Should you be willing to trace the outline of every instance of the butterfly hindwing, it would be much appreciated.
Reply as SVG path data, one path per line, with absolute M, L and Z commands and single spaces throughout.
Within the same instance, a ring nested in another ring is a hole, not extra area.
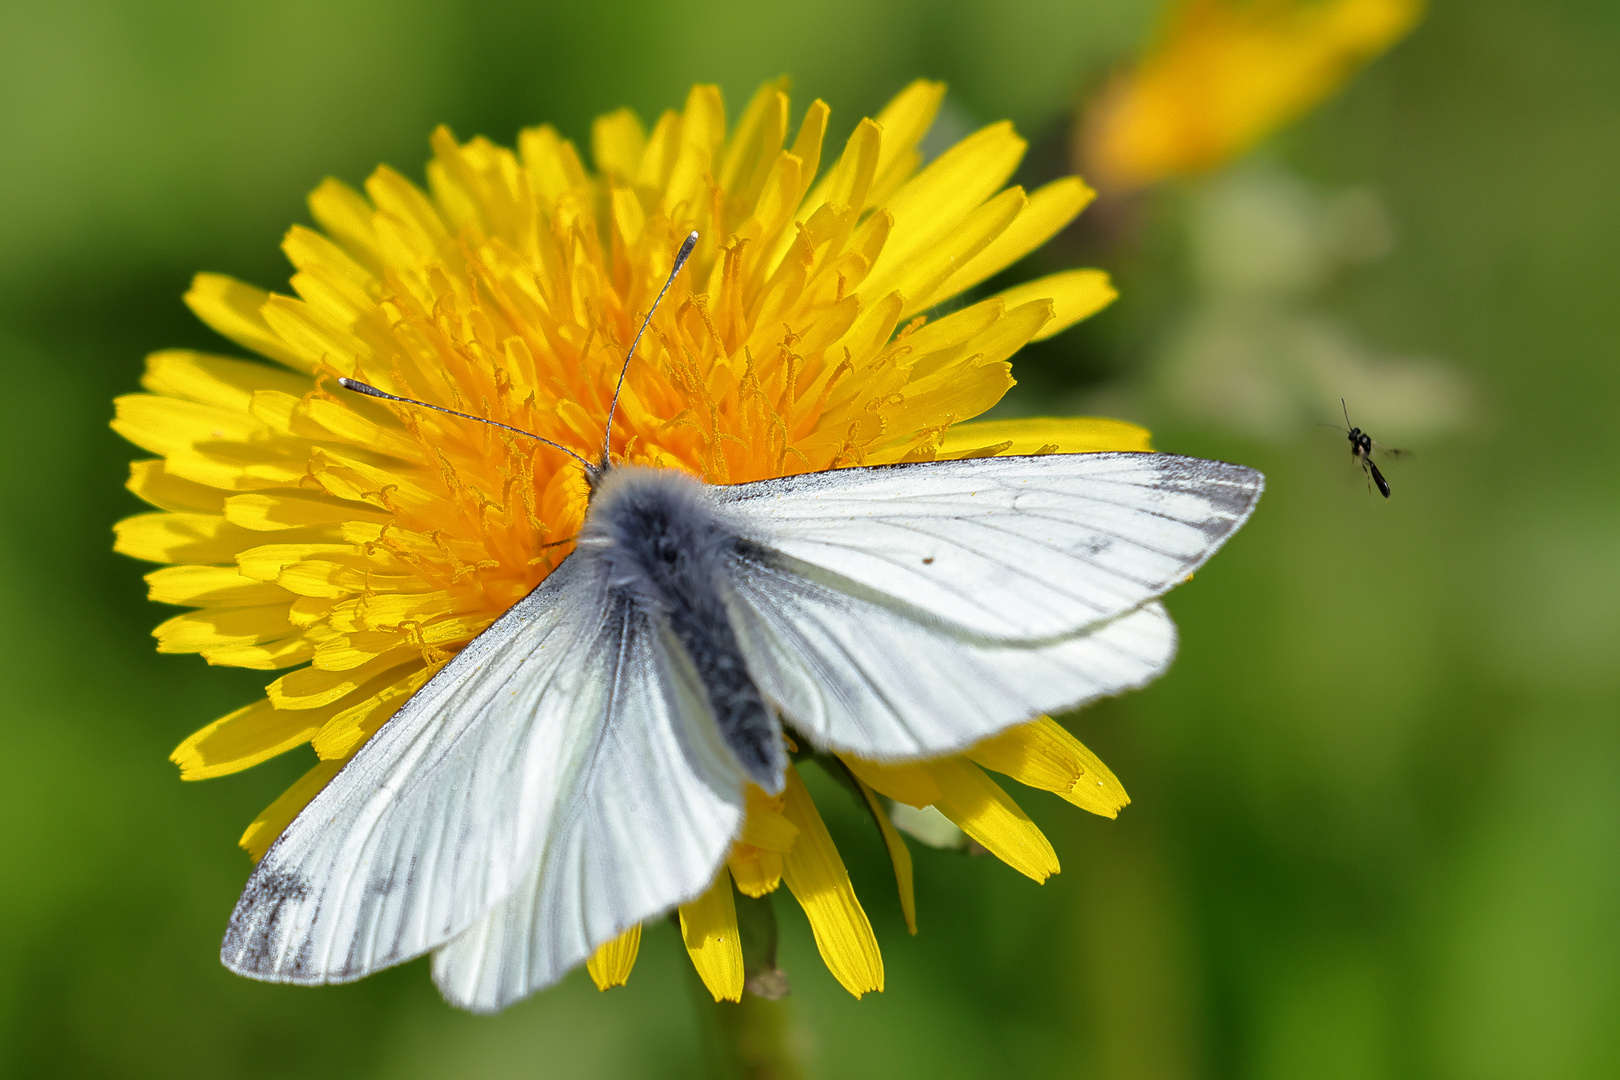
M 818 745 L 878 759 L 933 757 L 955 752 L 1015 724 L 1143 685 L 1167 668 L 1176 648 L 1175 628 L 1159 604 L 1152 602 L 1081 633 L 1041 641 L 1015 642 L 972 635 L 899 606 L 887 605 L 864 588 L 840 589 L 834 581 L 790 568 L 757 563 L 740 571 L 737 581 L 738 617 L 748 629 L 741 635 L 755 680 L 795 726 Z

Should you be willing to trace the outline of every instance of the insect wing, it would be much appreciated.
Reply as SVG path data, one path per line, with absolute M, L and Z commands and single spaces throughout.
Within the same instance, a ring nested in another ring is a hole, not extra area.
M 613 797 L 620 782 L 600 772 L 615 757 L 606 747 L 675 741 L 684 752 L 646 761 L 624 821 L 635 822 L 646 842 L 702 847 L 711 857 L 690 872 L 703 882 L 663 882 L 669 894 L 657 908 L 676 904 L 706 884 L 740 821 L 740 779 L 721 748 L 692 743 L 689 716 L 676 734 L 647 727 L 674 723 L 669 713 L 620 708 L 624 692 L 611 658 L 620 656 L 623 630 L 606 609 L 606 591 L 581 560 L 570 559 L 462 651 L 398 712 L 294 821 L 260 861 L 235 909 L 221 950 L 225 965 L 242 974 L 278 982 L 319 983 L 348 981 L 437 947 L 465 930 L 532 879 L 538 866 L 577 821 L 593 819 L 593 801 Z M 618 909 L 591 894 L 591 926 L 636 921 L 648 893 L 631 891 Z M 575 934 L 577 926 L 546 926 L 539 933 Z
M 844 580 L 840 582 L 808 566 L 757 561 L 740 569 L 736 579 L 741 643 L 755 682 L 794 725 L 821 746 L 880 760 L 936 756 L 957 751 L 1017 723 L 1143 685 L 1167 668 L 1176 648 L 1175 628 L 1160 605 L 1153 602 L 1072 636 L 1026 642 L 973 636 Z
M 722 743 L 698 676 L 682 650 L 638 613 L 624 612 L 621 630 L 591 652 L 603 679 L 614 685 L 614 717 L 595 749 L 590 773 L 560 826 L 548 836 L 542 858 L 520 888 L 434 955 L 434 979 L 450 1002 L 477 1012 L 495 1011 L 553 983 L 604 943 L 636 924 L 706 891 L 741 824 L 744 775 Z
M 742 534 L 764 546 L 975 634 L 1017 640 L 1062 636 L 1104 623 L 1171 589 L 1204 562 L 1247 518 L 1264 486 L 1260 474 L 1246 467 L 1163 454 L 1099 453 L 1008 457 L 842 469 L 716 489 L 723 507 L 735 515 Z
M 1176 651 L 1174 626 L 1154 599 L 1198 567 L 1247 517 L 1264 484 L 1259 474 L 1241 467 L 1165 455 L 1089 454 L 946 462 L 836 471 L 727 489 L 725 501 L 745 537 L 733 583 L 739 639 L 755 681 L 792 722 L 820 744 L 879 758 L 907 758 L 951 753 L 1021 721 L 1143 685 L 1165 669 Z

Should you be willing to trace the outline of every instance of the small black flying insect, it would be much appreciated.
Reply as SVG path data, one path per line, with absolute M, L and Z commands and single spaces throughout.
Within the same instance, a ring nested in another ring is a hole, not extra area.
M 1341 398 L 1341 406 L 1344 411 L 1346 423 L 1345 431 L 1351 446 L 1353 459 L 1360 464 L 1372 483 L 1376 485 L 1381 495 L 1387 499 L 1391 493 L 1390 485 L 1372 458 L 1375 447 L 1386 457 L 1401 457 L 1410 455 L 1408 451 L 1392 449 L 1375 442 L 1368 433 L 1350 423 L 1346 402 Z

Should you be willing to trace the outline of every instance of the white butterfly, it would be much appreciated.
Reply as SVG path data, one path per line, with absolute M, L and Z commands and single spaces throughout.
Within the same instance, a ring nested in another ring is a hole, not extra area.
M 435 981 L 453 1004 L 493 1012 L 551 984 L 618 934 L 700 895 L 712 882 L 743 822 L 745 783 L 779 792 L 784 782 L 783 722 L 815 747 L 889 761 L 949 755 L 1021 722 L 1143 685 L 1164 671 L 1176 648 L 1175 628 L 1156 599 L 1199 567 L 1247 518 L 1264 487 L 1261 475 L 1241 466 L 1148 452 L 1003 457 L 850 468 L 735 485 L 708 485 L 677 471 L 599 464 L 578 547 L 554 572 L 457 655 L 378 732 L 296 818 L 260 861 L 234 910 L 221 953 L 227 967 L 254 978 L 306 984 L 346 982 L 431 951 Z

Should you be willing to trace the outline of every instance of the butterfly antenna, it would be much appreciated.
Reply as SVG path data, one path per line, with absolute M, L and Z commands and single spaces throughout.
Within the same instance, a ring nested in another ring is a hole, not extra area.
M 693 231 L 686 238 L 676 256 L 669 276 L 649 310 L 628 351 L 619 376 L 608 414 L 604 435 L 601 469 L 605 470 L 608 466 L 611 443 L 611 432 L 618 402 L 629 366 L 641 338 L 650 323 L 652 315 L 693 251 L 699 237 L 698 232 Z
M 1347 429 L 1351 427 L 1350 421 L 1348 415 L 1346 400 L 1341 396 L 1341 407 L 1343 411 Z
M 375 398 L 413 405 L 481 423 L 530 438 L 559 450 L 573 458 L 583 466 L 588 476 L 594 481 L 598 474 L 598 468 L 578 453 L 561 444 L 516 427 L 418 400 L 391 394 L 363 382 L 348 378 L 338 378 L 338 383 L 348 390 Z

